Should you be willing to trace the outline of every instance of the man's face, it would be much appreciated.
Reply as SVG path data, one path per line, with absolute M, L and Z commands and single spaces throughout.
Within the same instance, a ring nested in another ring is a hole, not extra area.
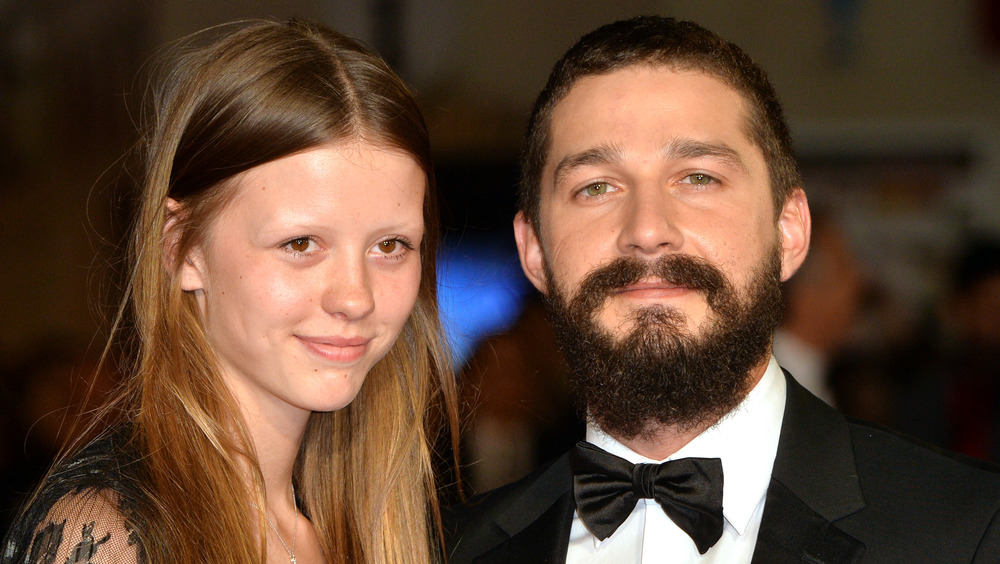
M 779 239 L 782 251 L 781 279 L 787 279 L 800 263 L 807 242 L 808 212 L 801 191 L 790 197 L 776 224 L 767 169 L 761 150 L 751 143 L 744 132 L 744 105 L 739 93 L 707 74 L 652 66 L 634 66 L 607 74 L 581 78 L 554 108 L 551 125 L 550 148 L 542 176 L 539 213 L 541 233 L 537 235 L 522 215 L 514 222 L 525 271 L 536 286 L 545 293 L 551 283 L 557 285 L 565 296 L 574 296 L 582 279 L 591 270 L 624 255 L 649 260 L 668 254 L 686 254 L 706 261 L 721 270 L 739 292 L 744 293 L 753 274 Z M 599 324 L 615 335 L 624 335 L 632 328 L 635 312 L 651 305 L 663 305 L 684 315 L 683 328 L 697 335 L 712 317 L 704 293 L 655 278 L 645 278 L 608 298 L 596 314 Z M 553 279 L 549 280 L 542 265 L 547 260 Z
M 553 109 L 549 148 L 541 183 L 538 233 L 521 213 L 515 220 L 515 233 L 526 275 L 549 298 L 563 347 L 576 375 L 575 388 L 605 431 L 632 436 L 643 431 L 642 421 L 673 425 L 695 425 L 729 411 L 763 373 L 780 299 L 777 286 L 800 265 L 808 245 L 809 216 L 804 194 L 796 190 L 776 217 L 763 153 L 745 135 L 744 103 L 736 91 L 704 73 L 640 66 L 580 79 Z M 621 429 L 601 420 L 602 412 L 618 419 Z M 630 387 L 625 397 L 609 398 L 621 387 Z M 706 395 L 712 377 L 714 390 Z

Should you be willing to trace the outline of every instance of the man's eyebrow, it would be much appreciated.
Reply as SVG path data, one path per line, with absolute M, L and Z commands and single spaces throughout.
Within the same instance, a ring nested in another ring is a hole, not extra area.
M 584 166 L 607 165 L 619 165 L 623 160 L 624 149 L 618 145 L 602 144 L 583 151 L 566 156 L 556 165 L 553 172 L 554 186 L 558 186 L 561 180 L 572 171 L 577 168 Z
M 748 168 L 738 151 L 724 143 L 705 142 L 686 138 L 672 139 L 665 145 L 662 152 L 664 158 L 673 159 L 712 158 L 739 169 L 744 173 L 748 173 Z

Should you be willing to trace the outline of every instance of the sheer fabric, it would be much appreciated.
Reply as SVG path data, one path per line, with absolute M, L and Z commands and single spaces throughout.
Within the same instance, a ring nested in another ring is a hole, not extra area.
M 139 466 L 134 455 L 126 446 L 124 434 L 118 433 L 94 441 L 77 455 L 59 466 L 50 474 L 9 531 L 0 556 L 0 564 L 144 564 L 145 556 L 141 540 L 145 532 L 143 524 L 148 522 L 147 504 L 138 485 Z

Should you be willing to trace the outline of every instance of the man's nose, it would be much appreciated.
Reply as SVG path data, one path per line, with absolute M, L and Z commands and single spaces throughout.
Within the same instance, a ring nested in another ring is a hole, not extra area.
M 668 251 L 676 251 L 682 247 L 684 236 L 677 223 L 678 215 L 677 204 L 669 192 L 665 187 L 650 184 L 633 188 L 623 208 L 622 225 L 618 240 L 619 250 L 624 254 L 656 255 Z

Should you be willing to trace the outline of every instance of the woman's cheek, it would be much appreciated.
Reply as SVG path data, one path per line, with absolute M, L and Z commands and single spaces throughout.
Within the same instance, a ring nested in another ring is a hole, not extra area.
M 295 273 L 283 272 L 276 269 L 269 272 L 258 272 L 255 277 L 257 281 L 254 294 L 261 303 L 270 303 L 276 310 L 283 311 L 286 316 L 292 314 L 292 307 L 301 302 L 308 303 L 319 301 L 320 297 L 312 290 L 313 284 L 307 279 Z

